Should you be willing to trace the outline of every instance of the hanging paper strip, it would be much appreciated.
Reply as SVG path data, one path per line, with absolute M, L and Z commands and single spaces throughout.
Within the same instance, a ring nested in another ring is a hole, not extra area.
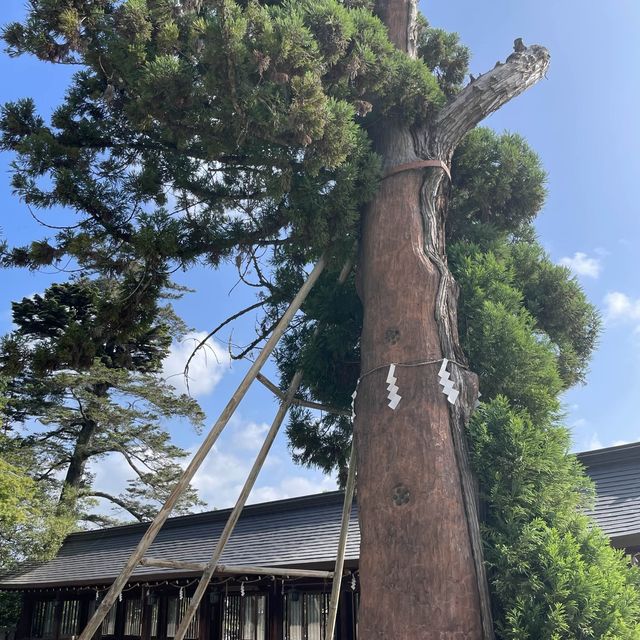
M 450 374 L 446 369 L 449 362 L 448 359 L 444 358 L 438 374 L 441 386 L 443 387 L 443 392 L 447 397 L 448 401 L 454 405 L 459 395 L 459 391 L 455 389 L 453 380 L 450 379 Z
M 388 406 L 393 410 L 395 410 L 401 400 L 401 396 L 397 392 L 399 391 L 399 387 L 396 385 L 397 379 L 395 376 L 395 364 L 390 364 L 388 375 L 386 381 L 388 384 L 387 388 L 388 392 L 388 397 L 389 401 Z
M 356 416 L 355 411 L 355 402 L 357 395 L 358 386 L 360 381 L 360 379 L 357 380 L 356 387 L 352 395 L 351 410 L 351 417 L 352 421 L 354 421 Z

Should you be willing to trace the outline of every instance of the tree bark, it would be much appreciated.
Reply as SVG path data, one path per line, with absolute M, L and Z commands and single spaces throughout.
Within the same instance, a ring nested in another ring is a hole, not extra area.
M 73 451 L 70 456 L 69 463 L 62 487 L 56 510 L 58 514 L 69 513 L 76 510 L 88 461 L 92 455 L 91 444 L 98 427 L 97 423 L 87 415 L 80 399 L 76 398 L 80 414 L 82 418 L 82 425 L 75 441 Z M 102 384 L 95 384 L 91 391 L 98 397 L 105 397 L 109 389 L 108 385 Z
M 446 263 L 445 232 L 448 180 L 444 169 L 431 167 L 397 172 L 382 181 L 379 192 L 364 215 L 359 266 L 359 291 L 364 310 L 361 381 L 358 389 L 355 428 L 361 537 L 360 568 L 361 600 L 359 623 L 360 635 L 368 640 L 479 640 L 493 637 L 488 588 L 483 562 L 474 482 L 468 460 L 464 430 L 477 398 L 477 377 L 467 369 L 457 333 L 457 289 Z M 533 46 L 515 55 L 462 90 L 431 125 L 417 130 L 385 122 L 385 129 L 373 134 L 386 171 L 419 160 L 442 160 L 448 165 L 459 140 L 483 118 L 542 78 L 550 58 L 545 48 Z M 413 56 L 415 0 L 380 0 L 376 6 L 397 46 Z M 448 367 L 460 395 L 453 405 L 448 402 L 437 377 L 443 357 L 453 361 Z M 387 374 L 393 362 L 401 399 L 395 411 L 388 406 Z
M 75 511 L 86 468 L 86 464 L 89 457 L 89 450 L 90 444 L 97 427 L 95 421 L 86 418 L 78 434 L 63 483 L 57 507 L 58 514 L 66 513 Z

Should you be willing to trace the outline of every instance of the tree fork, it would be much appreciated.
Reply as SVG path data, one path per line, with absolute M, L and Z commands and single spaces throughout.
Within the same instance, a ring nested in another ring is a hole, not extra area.
M 457 288 L 446 264 L 445 233 L 448 182 L 442 168 L 404 170 L 386 178 L 364 216 L 358 288 L 365 312 L 361 342 L 363 379 L 358 391 L 355 433 L 358 454 L 360 519 L 362 536 L 360 570 L 362 592 L 359 624 L 362 636 L 369 640 L 423 638 L 442 640 L 490 640 L 493 636 L 488 586 L 483 562 L 475 484 L 469 463 L 464 430 L 477 396 L 477 377 L 467 369 L 457 333 Z M 455 148 L 465 134 L 491 113 L 544 76 L 550 58 L 545 48 L 534 46 L 512 55 L 462 90 L 427 127 L 411 129 L 394 122 L 372 133 L 386 170 L 421 160 L 440 160 L 449 165 Z M 378 0 L 377 11 L 387 25 L 392 42 L 410 55 L 414 55 L 415 0 Z M 402 400 L 394 412 L 387 404 L 386 373 L 391 363 L 431 362 L 445 357 L 451 361 L 451 376 L 461 393 L 454 406 L 448 403 L 438 382 L 437 365 L 396 368 L 397 383 Z

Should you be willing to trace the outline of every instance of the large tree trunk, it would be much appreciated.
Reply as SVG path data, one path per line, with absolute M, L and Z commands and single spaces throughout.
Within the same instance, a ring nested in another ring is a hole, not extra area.
M 474 484 L 465 447 L 464 428 L 477 397 L 477 379 L 465 367 L 456 327 L 457 291 L 446 264 L 445 243 L 446 198 L 449 186 L 446 172 L 438 167 L 397 169 L 420 160 L 440 160 L 448 165 L 458 141 L 480 120 L 541 78 L 548 64 L 549 54 L 541 47 L 530 47 L 475 81 L 442 110 L 436 122 L 420 131 L 385 123 L 385 129 L 374 134 L 388 174 L 364 217 L 360 258 L 359 289 L 364 309 L 361 380 L 358 390 L 355 431 L 358 456 L 358 497 L 361 527 L 359 632 L 367 640 L 454 640 L 491 638 L 493 631 L 482 554 Z M 380 0 L 377 7 L 396 46 L 413 55 L 415 0 Z M 450 405 L 437 378 L 443 357 L 453 361 L 448 368 L 461 395 Z M 395 410 L 388 406 L 387 375 L 393 362 L 401 399 Z

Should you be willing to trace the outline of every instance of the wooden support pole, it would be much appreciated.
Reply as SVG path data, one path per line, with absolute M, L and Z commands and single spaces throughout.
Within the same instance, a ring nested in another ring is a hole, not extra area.
M 178 481 L 161 509 L 143 536 L 127 562 L 91 618 L 78 640 L 90 640 L 115 602 L 167 519 L 176 503 L 187 487 L 243 398 L 262 367 L 270 355 L 321 274 L 328 261 L 328 250 L 320 258 L 314 268 L 280 320 L 260 353 L 252 365 L 225 408 Z M 183 630 L 183 636 L 186 629 L 186 625 Z
M 351 412 L 345 409 L 330 406 L 296 397 L 294 397 L 290 403 L 293 404 L 304 407 L 347 417 L 351 417 Z M 278 386 L 261 373 L 257 375 L 257 380 L 279 398 L 284 399 L 286 394 L 280 390 Z
M 334 577 L 334 571 L 323 571 L 307 569 L 279 567 L 269 567 L 250 565 L 222 565 L 218 564 L 215 569 L 215 574 L 234 575 L 256 575 L 271 576 L 294 577 L 304 577 L 322 579 L 330 579 Z M 159 568 L 176 569 L 178 570 L 203 572 L 208 567 L 208 563 L 169 560 L 152 558 L 144 558 L 140 563 L 141 565 Z
M 342 578 L 351 514 L 356 478 L 356 469 L 355 440 L 352 438 L 352 445 L 342 513 L 342 517 L 337 558 L 334 572 L 328 617 L 325 635 L 325 640 L 332 640 L 334 636 L 335 630 Z
M 211 558 L 200 580 L 178 627 L 173 640 L 183 640 L 189 626 L 194 616 L 214 574 L 227 542 L 233 531 L 279 429 L 295 397 L 303 377 L 303 369 L 298 369 L 294 374 L 269 431 L 245 482 L 241 492 L 217 543 Z M 351 271 L 352 264 L 349 259 L 342 269 L 338 279 L 338 284 L 343 284 Z M 313 335 L 317 337 L 320 327 L 316 327 Z

